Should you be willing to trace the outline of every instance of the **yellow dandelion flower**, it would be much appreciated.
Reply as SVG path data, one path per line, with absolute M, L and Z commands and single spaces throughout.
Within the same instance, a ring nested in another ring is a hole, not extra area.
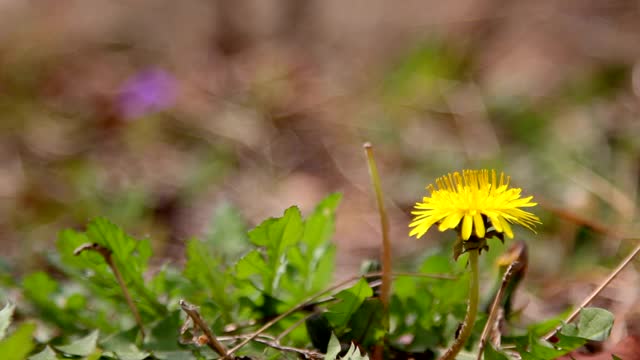
M 409 226 L 412 230 L 409 235 L 419 238 L 425 234 L 433 224 L 439 224 L 438 228 L 441 232 L 450 229 L 458 229 L 463 240 L 468 240 L 474 231 L 477 238 L 484 238 L 488 227 L 492 226 L 496 232 L 506 234 L 509 238 L 513 238 L 512 224 L 519 224 L 533 231 L 534 224 L 540 224 L 539 218 L 533 214 L 521 209 L 538 205 L 532 201 L 532 196 L 521 198 L 521 188 L 509 188 L 510 177 L 501 172 L 499 182 L 494 169 L 490 174 L 488 170 L 463 170 L 462 175 L 458 172 L 441 177 L 436 180 L 437 188 L 430 184 L 427 188 L 431 193 L 431 197 L 424 197 L 422 201 L 415 204 L 415 209 L 412 213 L 415 217 Z

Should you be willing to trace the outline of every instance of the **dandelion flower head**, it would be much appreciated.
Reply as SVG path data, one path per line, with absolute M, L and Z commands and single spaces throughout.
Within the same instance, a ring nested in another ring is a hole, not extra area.
M 519 224 L 533 231 L 534 224 L 540 224 L 539 218 L 533 214 L 522 209 L 538 205 L 532 201 L 532 196 L 521 198 L 521 188 L 509 188 L 510 177 L 501 172 L 498 180 L 495 170 L 463 170 L 461 174 L 457 172 L 438 178 L 434 187 L 431 183 L 427 188 L 432 195 L 423 198 L 422 202 L 416 203 L 413 212 L 414 218 L 410 225 L 410 236 L 422 237 L 434 224 L 438 224 L 438 230 L 458 229 L 462 240 L 467 241 L 473 232 L 477 238 L 484 238 L 491 226 L 498 233 L 502 233 L 513 239 L 511 224 Z

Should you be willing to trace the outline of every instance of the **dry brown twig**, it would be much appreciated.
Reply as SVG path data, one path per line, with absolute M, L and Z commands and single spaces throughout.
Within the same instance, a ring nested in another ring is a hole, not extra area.
M 590 303 L 634 258 L 640 251 L 640 244 L 638 244 L 630 254 L 623 260 L 620 263 L 599 286 L 570 314 L 564 322 L 568 323 L 574 320 L 583 308 L 584 308 Z M 561 329 L 562 325 L 561 324 L 548 334 L 544 336 L 544 339 L 548 341 L 556 335 Z M 629 239 L 635 241 L 640 239 Z
M 500 304 L 505 293 L 506 288 L 510 281 L 514 273 L 514 268 L 518 265 L 518 261 L 516 260 L 509 265 L 503 276 L 502 280 L 501 285 L 495 297 L 493 302 L 484 328 L 481 337 L 478 351 L 477 360 L 482 360 L 483 351 L 489 336 L 492 328 L 497 316 Z
M 200 315 L 196 306 L 192 305 L 181 299 L 179 302 L 181 308 L 189 317 L 193 323 L 194 328 L 200 329 L 207 339 L 206 344 L 219 355 L 223 358 L 228 357 L 227 349 L 215 336 L 211 330 L 207 325 L 202 319 Z M 184 333 L 186 330 L 186 326 L 183 326 L 181 333 Z M 187 325 L 188 323 L 184 323 Z

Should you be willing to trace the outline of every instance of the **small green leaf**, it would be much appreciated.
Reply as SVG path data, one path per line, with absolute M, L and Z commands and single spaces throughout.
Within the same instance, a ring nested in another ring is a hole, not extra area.
M 279 218 L 271 218 L 265 221 L 249 232 L 249 237 L 252 243 L 265 248 L 266 255 L 262 262 L 259 262 L 256 257 L 252 255 L 258 262 L 253 265 L 257 268 L 249 271 L 254 274 L 257 269 L 262 276 L 262 283 L 260 286 L 267 295 L 274 296 L 279 292 L 282 277 L 286 271 L 288 262 L 287 253 L 291 247 L 299 243 L 303 233 L 304 227 L 300 211 L 297 207 L 290 207 L 285 212 L 283 216 Z M 248 263 L 247 255 L 241 261 L 245 262 L 245 269 L 253 264 Z
M 614 354 L 612 354 L 612 360 L 623 360 Z
M 329 342 L 327 349 L 327 351 L 325 355 L 324 360 L 336 360 L 336 359 L 338 355 L 341 351 L 341 345 L 335 334 L 332 333 Z
M 373 292 L 366 279 L 362 278 L 352 287 L 344 290 L 335 295 L 338 302 L 329 306 L 329 310 L 325 315 L 334 328 L 339 329 L 346 326 L 353 315 L 367 298 L 372 296 Z
M 15 304 L 11 303 L 7 303 L 4 308 L 0 311 L 0 340 L 4 339 L 6 335 L 6 331 L 10 324 L 15 308 Z
M 577 325 L 566 324 L 562 329 L 561 333 L 568 336 L 577 337 L 593 341 L 604 341 L 608 337 L 614 322 L 614 315 L 605 309 L 590 307 L 589 308 L 585 308 L 580 311 L 580 317 Z
M 256 245 L 263 246 L 274 251 L 274 254 L 282 253 L 285 248 L 294 244 L 301 238 L 304 229 L 300 210 L 294 206 L 287 209 L 282 217 L 278 218 L 271 218 L 265 221 L 249 232 L 249 239 Z
M 67 345 L 57 346 L 56 349 L 64 353 L 69 355 L 84 356 L 88 356 L 94 353 L 96 349 L 97 341 L 100 332 L 96 330 L 90 333 L 90 334 Z
M 490 342 L 488 342 L 484 350 L 484 359 L 487 360 L 509 360 L 509 358 L 507 355 L 500 351 L 496 350 Z
M 3 356 L 3 360 L 21 360 L 25 359 L 35 346 L 32 337 L 36 327 L 36 325 L 31 323 L 24 323 L 12 334 L 0 342 L 0 352 Z
M 55 352 L 48 346 L 46 346 L 42 351 L 36 354 L 29 357 L 28 360 L 58 360 L 58 358 Z

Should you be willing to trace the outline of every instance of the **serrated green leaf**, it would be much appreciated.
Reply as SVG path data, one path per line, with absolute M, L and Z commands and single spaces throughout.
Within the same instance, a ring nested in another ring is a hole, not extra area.
M 4 339 L 6 335 L 6 331 L 10 324 L 11 324 L 11 320 L 15 309 L 15 304 L 11 303 L 7 303 L 4 308 L 0 312 L 0 340 Z
M 325 315 L 334 328 L 337 329 L 344 328 L 348 323 L 351 318 L 365 300 L 373 295 L 373 292 L 366 279 L 361 278 L 355 285 L 336 294 L 335 297 L 338 301 L 328 307 L 328 311 Z
M 341 345 L 335 334 L 332 333 L 327 347 L 327 351 L 325 355 L 324 360 L 336 360 L 337 357 L 341 351 Z
M 25 359 L 35 346 L 32 337 L 36 327 L 36 325 L 31 323 L 24 323 L 11 335 L 0 341 L 0 352 L 3 356 L 3 360 L 21 360 Z
M 265 294 L 272 296 L 276 295 L 279 289 L 281 277 L 286 271 L 288 261 L 287 256 L 287 252 L 291 246 L 295 245 L 300 241 L 304 228 L 300 212 L 297 207 L 290 207 L 285 212 L 283 216 L 279 218 L 271 218 L 265 221 L 249 232 L 249 238 L 253 244 L 264 247 L 266 251 L 266 257 L 261 262 L 254 251 L 240 260 L 243 264 L 241 268 L 236 270 L 242 270 L 241 275 L 246 276 L 250 274 L 256 274 L 256 271 L 261 271 L 262 282 L 261 286 L 256 284 L 258 288 L 262 288 Z M 252 265 L 252 261 L 257 262 Z
M 151 245 L 148 239 L 139 241 L 129 236 L 118 226 L 103 218 L 96 218 L 88 224 L 84 233 L 69 230 L 61 232 L 58 241 L 58 248 L 61 253 L 62 262 L 73 269 L 77 278 L 85 281 L 96 295 L 112 298 L 116 297 L 120 303 L 124 304 L 122 292 L 110 268 L 103 257 L 95 251 L 84 251 L 76 256 L 73 251 L 83 244 L 96 243 L 110 250 L 113 262 L 121 274 L 128 289 L 136 300 L 137 305 L 144 318 L 152 318 L 166 313 L 166 307 L 157 300 L 157 296 L 150 291 L 145 284 L 143 274 L 147 267 L 148 261 L 151 255 Z
M 88 356 L 92 354 L 96 351 L 97 341 L 99 335 L 99 331 L 95 330 L 88 335 L 69 344 L 55 347 L 57 350 L 69 355 L 84 356 Z
M 48 346 L 46 346 L 42 351 L 36 354 L 29 357 L 28 360 L 58 360 L 57 354 Z

